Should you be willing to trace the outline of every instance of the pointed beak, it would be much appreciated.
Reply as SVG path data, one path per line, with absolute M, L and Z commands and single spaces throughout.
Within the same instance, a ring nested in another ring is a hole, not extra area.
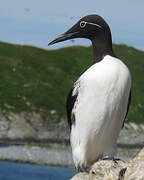
M 60 42 L 71 39 L 76 38 L 76 37 L 79 32 L 68 32 L 67 30 L 67 32 L 59 36 L 49 43 L 48 46 L 51 45 L 52 45 L 56 43 Z

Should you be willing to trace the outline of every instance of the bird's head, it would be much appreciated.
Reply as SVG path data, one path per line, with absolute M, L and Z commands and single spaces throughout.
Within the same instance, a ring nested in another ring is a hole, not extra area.
M 67 40 L 75 38 L 86 38 L 91 40 L 96 39 L 100 40 L 99 41 L 103 40 L 107 40 L 111 41 L 111 34 L 110 29 L 108 25 L 103 18 L 98 15 L 89 15 L 80 19 L 76 24 L 63 34 L 58 37 L 49 43 L 48 45 L 50 45 Z

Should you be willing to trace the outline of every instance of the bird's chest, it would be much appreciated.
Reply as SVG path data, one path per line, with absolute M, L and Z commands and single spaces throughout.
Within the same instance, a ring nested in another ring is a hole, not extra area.
M 103 64 L 94 65 L 85 72 L 80 78 L 80 86 L 79 91 L 81 95 L 86 97 L 87 96 L 90 98 L 97 98 L 97 102 L 99 98 L 106 98 L 106 96 L 111 94 L 112 92 L 113 96 L 117 90 L 123 88 L 123 79 L 122 70 L 121 72 L 120 68 L 115 67 L 115 64 L 113 64 L 113 67 L 108 67 L 110 66 L 106 63 L 101 63 Z
M 120 64 L 113 61 L 105 61 L 101 63 L 98 63 L 92 66 L 80 77 L 79 82 L 78 95 L 77 102 L 75 108 L 75 112 L 77 116 L 81 119 L 89 119 L 89 121 L 94 121 L 101 119 L 105 119 L 104 115 L 105 116 L 109 116 L 110 118 L 113 113 L 114 115 L 115 110 L 119 108 L 119 105 L 124 98 L 124 94 L 127 94 L 126 89 L 128 81 L 128 75 L 127 71 L 124 66 Z

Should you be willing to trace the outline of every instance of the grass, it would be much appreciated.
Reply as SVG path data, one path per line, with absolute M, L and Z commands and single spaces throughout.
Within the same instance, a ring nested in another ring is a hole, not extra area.
M 0 46 L 0 108 L 2 113 L 13 112 L 13 113 L 28 112 L 35 112 L 40 113 L 41 117 L 46 121 L 53 121 L 54 124 L 66 118 L 65 106 L 67 95 L 73 83 L 92 63 L 93 55 L 92 51 L 92 47 L 80 47 L 82 46 L 69 47 L 56 50 L 46 50 L 34 47 L 9 44 L 1 42 Z M 133 81 L 132 94 L 132 102 L 129 114 L 127 119 L 136 123 L 144 123 L 144 80 L 143 76 L 144 68 L 144 52 L 128 46 L 124 45 L 113 45 L 114 51 L 117 57 L 121 58 L 127 65 L 131 72 Z M 55 113 L 52 113 L 52 110 L 55 110 Z
M 30 164 L 37 165 L 47 166 L 62 167 L 69 168 L 73 167 L 73 165 L 65 164 L 55 164 L 57 163 L 53 164 L 55 163 L 50 163 L 38 161 L 28 160 L 16 159 L 4 158 L 0 158 L 0 162 L 1 161 L 13 162 L 18 163 Z

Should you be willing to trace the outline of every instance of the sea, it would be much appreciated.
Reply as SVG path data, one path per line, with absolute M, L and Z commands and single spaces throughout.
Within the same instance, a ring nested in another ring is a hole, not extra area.
M 73 168 L 69 168 L 52 166 L 40 165 L 24 163 L 11 162 L 5 161 L 0 161 L 0 180 L 70 180 L 72 176 L 73 176 L 76 174 L 76 170 Z

